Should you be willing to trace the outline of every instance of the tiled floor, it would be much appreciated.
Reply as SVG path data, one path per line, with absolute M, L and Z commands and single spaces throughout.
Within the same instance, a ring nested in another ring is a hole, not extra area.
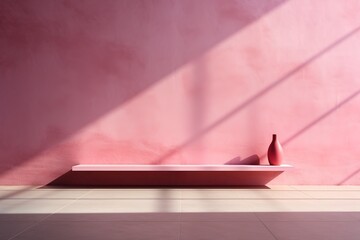
M 219 239 L 223 240 L 230 239 L 273 239 L 284 240 L 311 239 L 322 240 L 343 239 L 347 240 L 360 239 L 360 186 L 272 186 L 262 189 L 210 189 L 206 188 L 184 189 L 59 189 L 16 187 L 5 187 L 0 187 L 0 240 L 67 239 L 87 240 L 98 239 L 160 239 L 189 239 L 193 240 L 202 239 Z

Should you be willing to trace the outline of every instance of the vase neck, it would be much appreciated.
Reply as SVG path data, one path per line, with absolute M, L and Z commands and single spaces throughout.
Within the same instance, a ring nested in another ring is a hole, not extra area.
M 275 141 L 277 140 L 277 135 L 275 134 L 272 135 L 272 140 Z

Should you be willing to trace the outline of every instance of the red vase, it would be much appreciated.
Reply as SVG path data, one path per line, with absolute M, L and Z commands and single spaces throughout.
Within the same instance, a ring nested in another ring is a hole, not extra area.
M 277 135 L 275 134 L 273 134 L 272 141 L 268 149 L 268 154 L 267 152 L 268 158 L 268 162 L 269 160 L 270 165 L 281 165 L 283 161 L 283 151 L 282 147 L 280 143 L 277 139 Z

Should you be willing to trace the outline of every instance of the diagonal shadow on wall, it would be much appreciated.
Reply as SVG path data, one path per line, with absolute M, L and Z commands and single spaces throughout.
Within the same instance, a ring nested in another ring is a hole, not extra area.
M 68 138 L 72 134 L 84 126 L 134 97 L 170 73 L 242 29 L 285 2 L 287 0 L 255 1 L 107 1 L 67 1 L 1 1 L 0 6 L 0 75 L 1 79 L 0 96 L 0 173 L 16 168 L 41 152 Z M 66 159 L 72 159 L 77 146 L 74 144 L 61 149 L 62 159 L 49 164 L 54 164 L 64 169 L 69 167 L 72 163 L 65 163 Z M 210 130 L 220 123 L 216 123 L 203 132 Z
M 290 80 L 292 76 L 296 74 L 300 71 L 308 66 L 331 50 L 344 42 L 356 34 L 360 31 L 360 26 L 355 28 L 329 45 L 324 48 L 320 51 L 284 75 L 283 76 L 249 98 L 211 124 L 200 131 L 179 146 L 168 152 L 153 162 L 154 164 L 158 164 L 177 153 L 199 139 L 237 114 L 247 107 L 252 103 L 258 100 L 279 85 L 286 81 Z M 345 99 L 336 106 L 325 113 L 315 120 L 304 127 L 284 142 L 285 145 L 307 130 L 332 113 L 340 107 L 355 97 L 360 93 L 360 89 Z
M 315 126 L 320 122 L 332 114 L 337 110 L 350 101 L 356 97 L 360 94 L 360 89 L 359 89 L 341 101 L 336 105 L 332 108 L 327 111 L 312 121 L 307 124 L 302 128 L 288 138 L 284 141 L 282 143 L 284 146 L 288 144 L 301 135 L 310 129 Z
M 360 172 L 360 168 L 358 169 L 347 176 L 343 179 L 336 184 L 338 185 L 342 185 L 349 181 L 351 179 L 358 175 Z

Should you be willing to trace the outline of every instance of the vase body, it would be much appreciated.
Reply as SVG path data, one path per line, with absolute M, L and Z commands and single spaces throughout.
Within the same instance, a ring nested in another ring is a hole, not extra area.
M 281 165 L 283 162 L 283 150 L 281 145 L 277 138 L 277 134 L 273 134 L 272 141 L 268 149 L 268 151 L 267 156 L 268 154 L 268 160 L 270 165 Z

